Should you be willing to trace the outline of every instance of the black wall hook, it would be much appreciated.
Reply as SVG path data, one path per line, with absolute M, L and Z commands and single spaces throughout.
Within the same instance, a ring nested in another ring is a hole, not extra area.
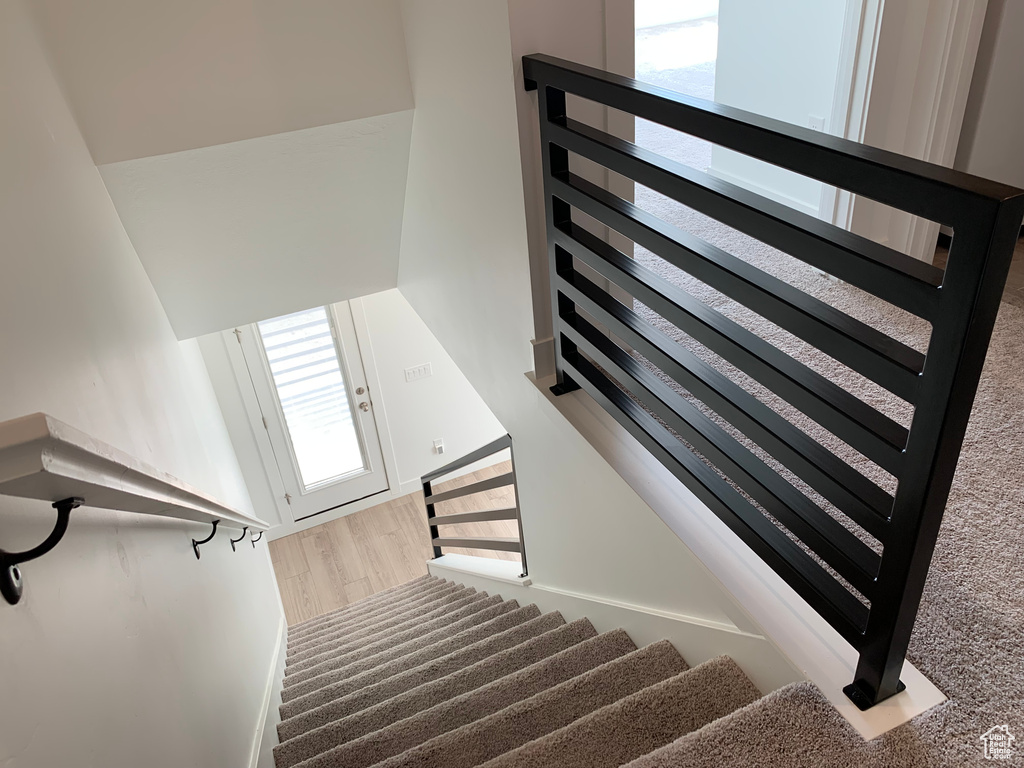
M 250 539 L 253 548 L 255 548 L 255 543 L 259 541 L 262 537 L 263 533 L 262 529 L 255 538 Z
M 197 559 L 200 559 L 200 555 L 199 546 L 208 542 L 213 539 L 216 534 L 219 520 L 214 520 L 212 523 L 212 529 L 211 533 L 207 538 L 198 541 L 192 538 L 192 546 Z
M 0 549 L 0 592 L 9 604 L 13 605 L 19 602 L 23 592 L 23 582 L 19 564 L 39 557 L 53 549 L 61 540 L 67 529 L 71 510 L 82 505 L 84 500 L 76 496 L 56 502 L 52 505 L 57 511 L 57 521 L 52 531 L 41 544 L 29 550 L 18 553 L 10 553 Z
M 229 539 L 231 546 L 232 550 L 236 552 L 236 543 L 240 542 L 245 538 L 248 527 L 243 527 L 241 535 L 236 539 Z

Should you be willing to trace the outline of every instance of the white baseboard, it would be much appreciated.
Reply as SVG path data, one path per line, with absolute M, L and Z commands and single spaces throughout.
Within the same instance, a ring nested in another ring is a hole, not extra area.
M 278 744 L 276 725 L 280 720 L 278 705 L 282 689 L 286 656 L 285 651 L 287 643 L 287 627 L 283 610 L 280 617 L 277 642 L 269 671 L 264 697 L 262 716 L 255 733 L 249 764 L 250 768 L 275 768 L 272 748 Z
M 418 484 L 414 486 L 410 483 L 400 485 L 397 489 L 387 490 L 350 503 L 303 519 L 295 522 L 289 522 L 271 528 L 266 534 L 268 540 L 276 540 L 297 533 L 386 502 L 394 498 L 398 498 L 420 489 Z
M 520 580 L 511 575 L 519 569 L 517 563 L 451 554 L 427 562 L 432 575 L 511 600 L 517 600 L 521 607 L 535 603 L 542 612 L 558 611 L 567 622 L 583 618 L 589 619 L 599 633 L 623 628 L 639 648 L 667 638 L 692 666 L 725 653 L 734 659 L 763 693 L 805 678 L 766 637 L 737 628 L 733 625 L 656 609 L 568 591 L 530 579 Z M 503 573 L 495 574 L 495 563 L 507 563 Z

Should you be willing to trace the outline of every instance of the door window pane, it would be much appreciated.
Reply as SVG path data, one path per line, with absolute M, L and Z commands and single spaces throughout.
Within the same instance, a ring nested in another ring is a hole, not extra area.
M 309 490 L 365 468 L 364 461 L 328 312 L 323 306 L 257 323 L 260 337 L 269 365 L 303 487 Z

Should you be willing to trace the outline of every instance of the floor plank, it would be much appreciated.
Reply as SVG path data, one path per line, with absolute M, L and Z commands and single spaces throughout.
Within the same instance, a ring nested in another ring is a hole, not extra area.
M 335 564 L 334 548 L 327 530 L 318 528 L 301 538 L 301 545 L 309 567 L 309 572 L 313 580 L 321 609 L 326 612 L 343 607 L 349 603 L 341 577 Z
M 320 615 L 326 612 L 320 605 L 313 579 L 309 571 L 293 577 L 285 579 L 279 582 L 286 619 L 289 625 L 298 623 Z
M 272 560 L 290 625 L 335 609 L 425 574 L 427 560 L 433 556 L 422 493 L 416 492 L 286 537 L 270 542 Z M 438 515 L 515 506 L 514 489 L 507 487 L 463 497 L 438 505 Z M 441 531 L 455 536 L 478 537 L 514 537 L 519 534 L 515 520 L 452 525 Z M 503 462 L 436 485 L 437 493 L 508 472 L 510 463 Z M 451 548 L 447 552 L 518 561 L 517 553 Z
M 288 579 L 309 571 L 309 567 L 302 549 L 300 535 L 294 535 L 278 539 L 270 542 L 271 556 L 278 578 Z M 276 561 L 274 557 L 275 551 L 277 555 Z

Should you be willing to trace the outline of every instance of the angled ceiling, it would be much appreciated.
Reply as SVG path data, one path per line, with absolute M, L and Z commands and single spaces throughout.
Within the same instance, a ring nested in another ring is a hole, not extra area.
M 34 21 L 47 47 L 53 67 L 126 230 L 179 339 L 396 287 L 411 130 L 413 101 L 399 0 L 32 0 Z
M 171 154 L 104 165 L 99 169 L 127 232 L 153 284 L 178 338 L 184 339 L 320 305 L 365 295 L 396 287 L 413 112 L 407 111 Z
M 399 1 L 395 0 L 34 0 L 29 5 L 96 165 L 220 144 L 406 110 L 413 106 Z

